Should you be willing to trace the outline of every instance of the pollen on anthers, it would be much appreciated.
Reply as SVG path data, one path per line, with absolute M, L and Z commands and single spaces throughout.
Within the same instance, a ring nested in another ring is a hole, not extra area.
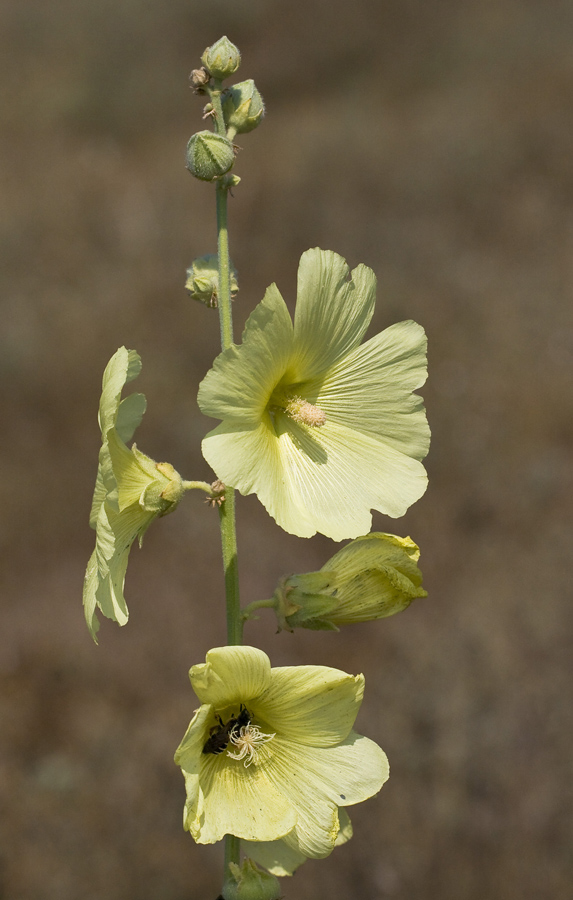
M 300 397 L 291 397 L 285 406 L 285 411 L 287 415 L 299 424 L 304 424 L 311 427 L 322 427 L 326 422 L 326 416 L 323 410 Z
M 237 748 L 238 752 L 234 753 L 227 751 L 227 756 L 239 760 L 244 760 L 245 769 L 253 763 L 257 764 L 259 754 L 263 744 L 267 743 L 275 737 L 275 733 L 271 734 L 266 734 L 262 732 L 258 726 L 253 725 L 249 722 L 247 725 L 243 725 L 239 728 L 235 727 L 230 734 L 230 742 Z

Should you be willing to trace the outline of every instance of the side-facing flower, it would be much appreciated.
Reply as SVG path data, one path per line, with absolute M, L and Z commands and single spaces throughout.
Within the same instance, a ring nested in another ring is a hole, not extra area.
M 426 597 L 427 593 L 422 587 L 422 574 L 417 565 L 420 555 L 419 548 L 409 537 L 403 538 L 394 535 L 373 532 L 349 543 L 339 551 L 317 572 L 289 576 L 281 580 L 274 595 L 274 603 L 280 630 L 301 627 L 317 630 L 337 630 L 343 625 L 369 621 L 393 615 L 407 608 L 414 599 Z
M 205 664 L 195 666 L 189 671 L 192 685 L 200 704 L 174 757 L 185 777 L 187 797 L 184 813 L 184 826 L 198 843 L 214 843 L 229 833 L 247 841 L 273 842 L 281 839 L 301 859 L 326 857 L 335 845 L 340 829 L 339 808 L 360 802 L 377 793 L 388 777 L 388 762 L 380 746 L 352 730 L 363 696 L 364 678 L 323 666 L 271 667 L 267 655 L 251 646 L 228 646 L 208 651 Z M 248 855 L 258 858 L 250 845 Z
M 397 518 L 424 493 L 428 481 L 421 461 L 429 448 L 429 432 L 422 399 L 412 392 L 426 380 L 426 340 L 424 330 L 411 320 L 396 324 L 360 345 L 374 312 L 376 280 L 373 271 L 361 264 L 350 274 L 344 259 L 332 252 L 315 249 L 304 252 L 299 266 L 297 300 L 294 325 L 276 285 L 271 286 L 248 320 L 241 345 L 228 348 L 217 359 L 200 386 L 198 401 L 203 413 L 224 421 L 203 440 L 203 455 L 223 482 L 245 494 L 256 493 L 267 510 L 285 530 L 306 538 L 318 531 L 338 541 L 370 531 L 372 508 Z
M 156 463 L 135 447 L 128 449 L 125 442 L 131 439 L 142 418 L 146 404 L 144 395 L 135 393 L 121 400 L 122 388 L 137 376 L 141 369 L 141 359 L 135 351 L 121 347 L 110 360 L 104 372 L 99 411 L 99 421 L 102 438 L 97 476 L 89 524 L 96 530 L 96 546 L 88 563 L 84 584 L 83 599 L 86 622 L 94 640 L 99 629 L 96 607 L 106 616 L 122 625 L 127 622 L 128 612 L 123 593 L 124 582 L 130 548 L 136 538 L 141 542 L 145 532 L 153 520 L 175 509 L 185 489 L 180 476 L 169 463 Z

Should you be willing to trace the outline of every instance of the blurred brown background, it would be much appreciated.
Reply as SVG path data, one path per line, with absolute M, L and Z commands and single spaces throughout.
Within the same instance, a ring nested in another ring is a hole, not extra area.
M 375 515 L 373 528 L 411 535 L 420 545 L 428 598 L 392 619 L 330 635 L 276 635 L 266 615 L 246 635 L 278 664 L 320 663 L 366 673 L 367 691 L 358 726 L 388 751 L 393 775 L 379 797 L 351 810 L 356 838 L 327 861 L 309 862 L 283 888 L 289 900 L 384 900 L 563 900 L 572 896 L 571 625 L 573 274 L 573 5 L 567 0 L 155 0 L 3 0 L 0 10 L 1 76 L 1 416 L 0 881 L 1 900 L 214 900 L 220 888 L 221 847 L 199 848 L 182 830 L 183 781 L 171 758 L 195 706 L 186 671 L 225 638 L 217 518 L 195 495 L 148 533 L 143 553 L 133 549 L 126 589 L 132 620 L 124 630 L 104 621 L 96 648 L 83 625 L 80 587 L 94 537 L 87 523 L 100 440 L 96 417 L 103 367 L 121 343 L 139 350 L 145 367 L 136 387 L 148 396 L 148 413 L 136 438 L 143 451 L 171 462 L 188 478 L 213 478 L 200 454 L 200 439 L 214 423 L 198 413 L 195 391 L 219 345 L 217 315 L 188 299 L 182 285 L 191 258 L 215 250 L 213 189 L 190 178 L 183 165 L 186 139 L 201 127 L 202 101 L 190 92 L 186 78 L 206 46 L 225 32 L 244 52 L 239 78 L 255 77 L 269 114 L 260 130 L 243 137 L 236 170 L 243 180 L 231 205 L 231 250 L 242 284 L 235 308 L 237 340 L 247 315 L 274 279 L 292 304 L 299 253 L 316 244 L 373 267 L 380 282 L 373 332 L 410 316 L 424 325 L 430 338 L 430 379 L 424 391 L 433 432 L 429 493 L 399 522 Z M 243 601 L 269 596 L 279 575 L 320 567 L 336 547 L 324 537 L 306 541 L 281 533 L 252 496 L 238 503 Z

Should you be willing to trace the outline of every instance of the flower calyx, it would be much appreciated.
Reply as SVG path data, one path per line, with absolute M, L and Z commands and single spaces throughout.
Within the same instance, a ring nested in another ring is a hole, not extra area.
M 280 883 L 275 876 L 257 867 L 253 860 L 246 858 L 241 866 L 231 861 L 229 865 L 230 876 L 224 884 L 222 896 L 223 900 L 280 900 L 281 894 Z

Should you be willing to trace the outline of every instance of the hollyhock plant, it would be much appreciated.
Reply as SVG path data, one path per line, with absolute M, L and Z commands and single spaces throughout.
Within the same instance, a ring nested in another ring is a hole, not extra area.
M 208 651 L 205 664 L 193 666 L 189 677 L 200 704 L 174 757 L 185 777 L 187 796 L 183 824 L 198 843 L 213 843 L 230 834 L 248 841 L 272 842 L 280 838 L 303 858 L 325 857 L 333 850 L 340 830 L 339 807 L 355 804 L 376 794 L 389 776 L 386 756 L 378 745 L 352 730 L 363 696 L 365 678 L 322 666 L 293 666 L 272 668 L 265 652 L 249 646 L 225 646 Z
M 429 448 L 429 432 L 422 399 L 412 392 L 426 380 L 426 338 L 423 328 L 412 321 L 399 322 L 361 344 L 374 311 L 376 279 L 372 270 L 361 264 L 350 274 L 344 259 L 332 251 L 313 249 L 303 254 L 299 265 L 297 301 L 294 325 L 277 286 L 272 284 L 248 320 L 241 345 L 231 345 L 220 354 L 199 388 L 198 403 L 205 414 L 223 420 L 202 442 L 203 455 L 223 482 L 245 494 L 255 493 L 282 529 L 305 538 L 320 532 L 338 541 L 364 534 L 371 528 L 371 508 L 397 518 L 426 491 L 427 477 L 421 462 Z

